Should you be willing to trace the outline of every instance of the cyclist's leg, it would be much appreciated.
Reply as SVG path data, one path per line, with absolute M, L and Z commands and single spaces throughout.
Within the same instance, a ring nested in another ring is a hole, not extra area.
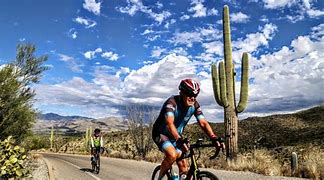
M 169 138 L 163 135 L 160 135 L 161 139 L 160 145 L 160 149 L 162 149 L 165 155 L 165 157 L 161 164 L 160 174 L 159 177 L 163 177 L 167 171 L 171 168 L 172 164 L 176 161 L 176 159 L 180 157 L 181 153 L 181 151 L 175 147 L 175 145 L 168 139 Z
M 177 163 L 179 170 L 179 175 L 181 176 L 183 174 L 187 175 L 188 171 L 188 163 L 186 159 L 181 159 L 183 160 L 178 160 Z

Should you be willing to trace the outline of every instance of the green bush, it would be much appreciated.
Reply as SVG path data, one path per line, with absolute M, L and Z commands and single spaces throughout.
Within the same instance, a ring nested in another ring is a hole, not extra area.
M 30 150 L 36 150 L 44 148 L 46 149 L 50 148 L 50 141 L 48 136 L 40 135 L 32 135 L 25 138 L 25 139 L 20 145 L 26 149 L 27 151 Z
M 11 137 L 13 136 L 9 136 L 8 138 L 2 141 L 0 141 L 0 179 L 13 179 L 26 176 L 28 174 L 28 170 L 24 167 L 25 162 L 26 164 L 26 159 L 27 157 L 25 149 L 15 145 L 15 140 Z

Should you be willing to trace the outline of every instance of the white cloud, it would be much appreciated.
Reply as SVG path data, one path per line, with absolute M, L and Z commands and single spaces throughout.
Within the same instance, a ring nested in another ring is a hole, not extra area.
M 63 54 L 59 54 L 61 53 L 57 54 L 59 56 L 59 60 L 64 62 L 68 64 L 69 68 L 74 72 L 83 72 L 81 68 L 83 65 L 84 64 L 77 63 L 75 59 L 73 57 Z
M 191 6 L 192 4 L 193 6 L 187 10 L 190 12 L 193 12 L 193 14 L 194 12 L 193 17 L 203 17 L 207 16 L 207 10 L 206 6 L 205 8 L 203 4 L 204 0 L 194 0 L 191 2 Z
M 101 2 L 98 2 L 97 4 L 96 0 L 85 0 L 85 2 L 83 4 L 83 8 L 84 8 L 89 11 L 95 14 L 96 15 L 100 15 Z
M 288 7 L 297 2 L 295 1 L 297 0 L 263 0 L 264 4 L 265 2 L 265 7 L 271 9 L 282 8 L 280 7 L 288 6 Z
M 157 13 L 153 12 L 153 10 L 146 6 L 145 6 L 141 0 L 127 0 L 127 6 L 125 7 L 118 7 L 116 8 L 119 12 L 129 14 L 130 16 L 134 16 L 137 12 L 141 12 L 148 15 L 151 18 L 158 22 L 158 24 L 160 24 L 170 16 L 171 16 L 171 13 L 168 11 L 162 11 L 161 13 Z M 159 4 L 156 5 L 160 6 Z
M 290 15 L 286 15 L 286 18 L 292 22 L 294 23 L 298 21 L 302 20 L 306 17 L 304 16 L 307 15 L 311 18 L 316 18 L 324 15 L 324 11 L 322 10 L 318 10 L 313 7 L 313 1 L 316 1 L 314 0 L 263 0 L 264 3 L 266 8 L 273 9 L 275 9 L 294 6 L 298 8 L 298 10 L 294 12 L 294 13 Z
M 164 27 L 167 29 L 169 28 L 169 26 L 177 22 L 176 21 L 175 19 L 171 19 L 170 21 L 165 23 Z
M 321 52 L 324 47 L 323 41 L 319 39 L 315 40 L 311 40 L 308 36 L 299 36 L 291 42 L 290 47 L 283 46 L 279 51 L 272 53 L 263 55 L 254 63 L 252 63 L 252 68 L 251 76 L 254 80 L 249 93 L 251 97 L 251 102 L 249 106 L 250 110 L 257 110 L 262 111 L 258 106 L 262 107 L 267 106 L 267 109 L 263 111 L 268 111 L 272 109 L 279 111 L 282 109 L 296 108 L 296 106 L 303 107 L 307 107 L 324 102 L 324 97 L 322 90 L 324 87 L 324 75 L 324 54 Z
M 222 38 L 222 36 L 221 31 L 210 26 L 211 27 L 203 28 L 198 28 L 193 32 L 179 32 L 175 33 L 173 37 L 171 38 L 170 42 L 174 43 L 175 45 L 182 44 L 187 46 L 188 47 L 192 47 L 193 43 L 201 43 L 204 41 L 209 41 Z
M 102 51 L 102 49 L 100 48 L 95 49 L 97 50 L 92 51 L 88 51 L 83 54 L 86 59 L 92 59 L 96 57 L 95 54 L 97 53 L 101 53 Z
M 155 46 L 152 51 L 151 53 L 151 57 L 153 57 L 158 58 L 162 56 L 160 55 L 166 51 L 166 49 L 165 48 L 157 47 Z
M 270 40 L 274 37 L 275 33 L 277 30 L 277 26 L 273 24 L 266 24 L 263 28 L 259 28 L 260 32 L 248 34 L 246 35 L 245 39 L 239 39 L 235 41 L 232 42 L 232 46 L 235 51 L 232 56 L 235 61 L 240 62 L 241 57 L 243 52 L 250 52 L 248 53 L 256 52 L 259 48 L 263 46 L 267 47 Z
M 237 23 L 244 23 L 248 22 L 250 17 L 247 15 L 241 12 L 237 12 L 239 13 L 234 13 L 230 15 L 231 19 L 232 22 Z
M 202 39 L 199 32 L 183 32 L 179 33 L 175 33 L 173 38 L 170 40 L 177 45 L 178 44 L 183 44 L 189 47 L 192 47 L 193 43 L 197 42 L 201 42 L 202 40 Z
M 324 11 L 313 9 L 309 9 L 308 11 L 307 9 L 307 13 L 310 17 L 314 18 L 315 17 L 323 16 L 324 15 Z
M 146 29 L 143 33 L 140 34 L 143 35 L 144 35 L 153 33 L 154 31 L 150 29 Z
M 85 18 L 81 17 L 78 17 L 73 20 L 78 23 L 86 26 L 86 28 L 90 28 L 96 26 L 97 24 L 96 22 L 90 19 Z
M 319 24 L 319 25 L 312 28 L 312 30 L 311 37 L 314 38 L 318 39 L 323 38 L 324 38 L 324 24 Z
M 207 15 L 209 16 L 218 15 L 218 11 L 214 8 L 209 10 L 208 9 Z
M 190 16 L 185 14 L 186 15 L 181 16 L 180 19 L 180 20 L 184 21 L 185 20 L 190 19 Z
M 77 38 L 77 34 L 78 32 L 73 28 L 71 28 L 68 33 L 68 36 L 72 38 L 72 39 L 76 39 Z
M 111 52 L 105 52 L 101 54 L 102 57 L 109 60 L 113 61 L 117 61 L 119 58 L 118 54 Z
M 54 104 L 69 105 L 79 107 L 83 107 L 94 105 L 107 108 L 127 105 L 131 103 L 144 103 L 148 105 L 155 105 L 160 104 L 168 97 L 173 94 L 178 94 L 178 84 L 181 79 L 189 77 L 196 77 L 196 70 L 194 64 L 187 58 L 183 56 L 176 56 L 175 54 L 171 54 L 159 61 L 150 65 L 146 65 L 137 70 L 131 70 L 127 67 L 123 67 L 119 69 L 107 66 L 100 66 L 96 68 L 93 74 L 94 78 L 88 82 L 79 77 L 75 77 L 68 81 L 59 84 L 49 85 L 38 85 L 37 90 L 37 99 L 41 102 L 48 104 Z M 126 75 L 122 81 L 121 75 Z M 166 78 L 166 73 L 169 78 Z

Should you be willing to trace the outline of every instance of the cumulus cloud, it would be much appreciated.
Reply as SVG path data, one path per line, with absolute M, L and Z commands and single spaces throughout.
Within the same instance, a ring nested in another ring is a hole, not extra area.
M 102 57 L 111 61 L 117 61 L 119 58 L 118 54 L 117 54 L 113 52 L 105 52 L 101 54 Z
M 248 22 L 250 17 L 247 15 L 241 12 L 237 12 L 239 13 L 234 13 L 230 15 L 231 21 L 235 23 L 244 23 Z
M 205 8 L 203 4 L 204 0 L 194 0 L 191 2 L 191 6 L 192 4 L 193 6 L 187 10 L 190 12 L 191 12 L 195 13 L 193 15 L 193 17 L 205 17 L 207 14 L 207 10 L 206 6 Z
M 318 104 L 322 104 L 324 101 L 324 97 L 322 91 L 324 87 L 324 78 L 323 74 L 324 70 L 324 56 L 321 52 L 324 47 L 323 41 L 319 39 L 311 40 L 309 36 L 299 36 L 291 42 L 290 47 L 283 46 L 279 51 L 273 53 L 262 55 L 252 66 L 251 78 L 252 78 L 254 82 L 251 86 L 250 95 L 249 111 L 266 112 L 279 112 L 281 109 L 290 110 L 312 106 Z
M 222 38 L 221 37 L 221 31 L 210 26 L 211 27 L 203 28 L 196 28 L 196 30 L 192 32 L 178 32 L 174 34 L 170 41 L 170 42 L 176 44 L 174 45 L 182 44 L 187 46 L 188 47 L 192 47 L 193 43 L 201 43 L 204 41 L 209 41 Z
M 89 11 L 95 14 L 96 15 L 100 15 L 101 3 L 102 2 L 96 2 L 96 0 L 85 0 L 83 4 L 83 8 L 84 8 Z
M 186 15 L 182 15 L 180 18 L 180 20 L 184 21 L 185 20 L 190 19 L 190 16 L 185 14 Z
M 98 53 L 101 53 L 103 50 L 100 48 L 95 49 L 97 50 L 92 51 L 88 51 L 83 54 L 86 59 L 92 59 L 96 57 L 95 55 Z
M 95 105 L 106 108 L 111 107 L 120 107 L 132 103 L 143 103 L 156 106 L 172 94 L 178 94 L 177 86 L 181 79 L 188 77 L 196 77 L 196 70 L 194 64 L 187 58 L 183 56 L 176 56 L 175 54 L 171 54 L 159 61 L 149 65 L 145 65 L 141 68 L 137 70 L 131 70 L 126 67 L 115 69 L 114 67 L 104 66 L 100 66 L 95 69 L 93 74 L 94 78 L 90 81 L 86 81 L 79 77 L 75 77 L 68 81 L 63 82 L 59 84 L 49 85 L 38 85 L 37 90 L 37 98 L 42 102 L 53 104 L 57 104 L 78 106 L 82 107 L 96 104 Z M 124 79 L 121 79 L 122 75 L 125 75 Z
M 158 24 L 160 24 L 169 17 L 171 16 L 171 13 L 168 11 L 163 11 L 159 13 L 157 13 L 153 12 L 153 10 L 146 6 L 145 6 L 141 0 L 127 0 L 127 6 L 125 7 L 117 7 L 116 10 L 122 13 L 129 14 L 130 16 L 134 16 L 137 12 L 141 12 L 148 15 L 151 18 L 158 22 Z M 157 4 L 158 7 L 161 7 L 159 6 L 161 5 Z
M 298 9 L 294 11 L 294 13 L 286 15 L 286 18 L 290 21 L 294 23 L 296 22 L 304 19 L 307 14 L 310 18 L 317 18 L 324 15 L 324 11 L 322 10 L 318 10 L 313 7 L 313 4 L 314 0 L 263 0 L 265 8 L 272 9 L 281 9 L 287 7 L 289 8 L 294 6 L 295 7 Z
M 98 24 L 94 21 L 93 20 L 81 17 L 78 17 L 74 19 L 74 21 L 80 24 L 85 25 L 86 28 L 91 28 L 97 25 Z
M 297 2 L 296 0 L 263 0 L 264 3 L 266 8 L 273 9 L 280 8 L 285 6 L 289 6 L 288 7 Z
M 166 49 L 165 48 L 161 48 L 161 47 L 154 46 L 154 47 L 151 53 L 151 57 L 153 57 L 158 58 L 162 56 L 160 55 L 166 51 Z

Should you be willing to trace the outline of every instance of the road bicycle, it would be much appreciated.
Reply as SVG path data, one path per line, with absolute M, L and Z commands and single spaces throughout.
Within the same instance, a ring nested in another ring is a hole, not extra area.
M 215 145 L 211 143 L 207 144 L 203 144 L 203 139 L 198 139 L 196 143 L 194 144 L 190 144 L 190 147 L 188 152 L 178 159 L 179 160 L 187 158 L 191 159 L 190 163 L 191 161 L 190 167 L 185 179 L 188 180 L 192 180 L 190 179 L 197 180 L 209 179 L 212 180 L 218 180 L 218 177 L 212 173 L 208 171 L 201 171 L 199 168 L 197 164 L 197 160 L 198 160 L 200 156 L 200 152 L 199 148 L 214 147 L 215 147 Z M 171 167 L 168 171 L 164 177 L 168 180 L 180 179 L 178 176 L 174 177 L 174 171 Z M 161 165 L 158 165 L 154 170 L 152 174 L 152 180 L 157 180 L 159 176 L 159 173 Z M 214 155 L 209 158 L 213 159 L 217 157 L 220 151 L 220 148 L 216 148 L 216 151 Z M 198 152 L 198 156 L 195 155 L 195 148 Z
M 95 151 L 94 155 L 91 159 L 92 171 L 96 173 L 97 174 L 99 174 L 100 168 L 100 154 L 103 150 L 103 148 L 93 148 L 94 149 L 91 151 Z

